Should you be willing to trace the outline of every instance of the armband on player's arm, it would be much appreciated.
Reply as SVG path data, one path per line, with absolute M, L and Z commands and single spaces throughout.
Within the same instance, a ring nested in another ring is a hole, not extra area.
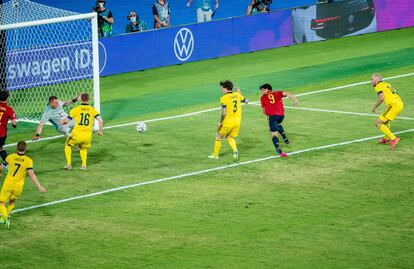
M 222 126 L 222 124 L 226 115 L 226 105 L 222 104 L 221 111 L 220 119 L 218 124 L 218 128 L 219 130 Z
M 222 107 L 220 119 L 219 123 L 221 124 L 223 122 L 226 115 L 226 107 L 224 104 Z
M 225 113 L 222 113 L 220 119 L 219 123 L 222 123 L 223 122 L 226 115 Z

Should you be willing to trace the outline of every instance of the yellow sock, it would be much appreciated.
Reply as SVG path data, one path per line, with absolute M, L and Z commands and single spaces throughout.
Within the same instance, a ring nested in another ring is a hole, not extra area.
M 14 204 L 9 204 L 7 208 L 8 215 L 9 214 L 10 214 L 14 208 L 15 207 Z
M 80 149 L 80 154 L 82 162 L 82 166 L 86 167 L 87 159 L 87 149 Z
M 7 210 L 4 204 L 0 204 L 0 212 L 2 216 L 2 219 L 5 220 L 7 218 L 8 214 Z
M 387 121 L 384 125 L 390 130 L 391 130 L 390 124 L 391 126 L 391 121 Z M 387 140 L 391 139 L 386 135 L 384 135 L 384 139 Z
M 218 156 L 221 148 L 222 142 L 223 141 L 219 140 L 216 139 L 214 147 L 214 156 Z
M 379 128 L 381 132 L 382 132 L 386 135 L 385 136 L 389 137 L 390 140 L 394 140 L 395 138 L 395 137 L 390 130 L 386 125 L 382 124 Z
M 234 138 L 230 137 L 228 137 L 227 140 L 229 144 L 233 151 L 233 152 L 237 152 L 237 146 Z
M 65 154 L 66 160 L 68 165 L 71 165 L 71 159 L 72 149 L 70 145 L 69 147 L 66 143 L 65 145 Z

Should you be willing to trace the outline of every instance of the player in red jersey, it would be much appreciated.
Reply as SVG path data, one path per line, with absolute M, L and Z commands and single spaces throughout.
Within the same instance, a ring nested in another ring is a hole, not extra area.
M 272 91 L 272 86 L 269 84 L 264 84 L 259 88 L 262 92 L 261 100 L 261 104 L 264 114 L 268 116 L 268 120 L 273 143 L 278 153 L 281 157 L 287 157 L 287 154 L 283 152 L 280 148 L 279 144 L 278 133 L 281 135 L 285 144 L 289 144 L 289 141 L 281 124 L 284 118 L 284 107 L 282 99 L 284 97 L 289 97 L 293 102 L 294 106 L 298 106 L 298 101 L 294 95 L 288 92 L 280 91 Z
M 1 90 L 0 93 L 0 155 L 4 163 L 5 161 L 7 156 L 7 152 L 3 148 L 7 138 L 7 127 L 9 119 L 11 120 L 13 128 L 17 128 L 17 124 L 15 114 L 13 108 L 7 105 L 8 98 L 9 96 L 9 92 L 5 90 Z

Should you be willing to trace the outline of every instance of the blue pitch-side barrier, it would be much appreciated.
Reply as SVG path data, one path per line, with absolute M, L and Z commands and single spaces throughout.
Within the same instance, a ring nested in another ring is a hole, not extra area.
M 400 28 L 414 26 L 414 18 L 410 7 L 414 6 L 414 0 L 406 0 L 398 2 L 394 0 L 361 0 L 346 2 L 335 2 L 302 8 L 295 10 L 282 10 L 259 15 L 238 17 L 204 23 L 145 32 L 118 36 L 101 40 L 100 64 L 103 76 L 195 61 L 291 45 L 295 43 L 323 40 L 329 32 L 332 38 L 343 36 L 355 35 Z M 325 31 L 314 29 L 313 21 L 324 21 L 323 12 L 328 10 L 341 17 L 342 21 L 335 26 L 334 30 L 327 25 Z M 358 4 L 361 10 L 355 11 L 354 3 Z
M 224 56 L 290 45 L 292 44 L 292 23 L 291 10 L 285 10 L 261 15 L 240 17 L 206 23 L 189 25 L 134 34 L 123 35 L 110 38 L 100 39 L 101 44 L 100 57 L 101 67 L 103 76 L 151 68 Z

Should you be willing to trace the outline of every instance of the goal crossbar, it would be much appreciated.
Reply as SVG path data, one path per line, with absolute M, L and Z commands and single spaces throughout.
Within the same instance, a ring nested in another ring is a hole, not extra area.
M 42 20 L 24 22 L 11 24 L 4 25 L 0 25 L 0 31 L 15 29 L 17 29 L 27 27 L 37 26 L 51 24 L 55 23 L 66 22 L 85 19 L 93 19 L 97 17 L 97 13 L 94 12 L 90 13 L 76 15 L 61 17 Z

